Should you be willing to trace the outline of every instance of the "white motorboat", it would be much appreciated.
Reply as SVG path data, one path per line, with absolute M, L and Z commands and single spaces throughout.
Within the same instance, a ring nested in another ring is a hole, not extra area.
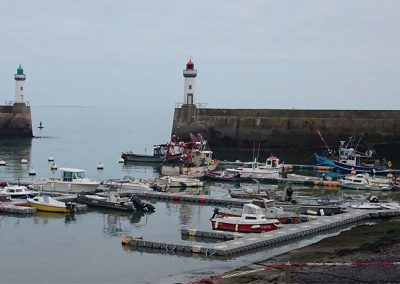
M 32 185 L 35 190 L 42 191 L 50 192 L 71 193 L 88 192 L 86 193 L 94 192 L 98 187 L 100 183 L 92 179 L 86 178 L 85 174 L 85 170 L 73 168 L 60 168 L 61 174 L 61 178 L 59 179 L 51 178 L 40 180 L 35 181 Z
M 149 191 L 153 190 L 150 187 L 151 183 L 145 180 L 146 179 L 125 177 L 125 178 L 120 180 L 114 179 L 102 181 L 99 187 L 97 188 L 100 190 L 108 190 L 113 189 L 117 190 L 121 193 L 132 193 L 145 191 Z
M 156 179 L 156 182 L 158 186 L 165 187 L 163 186 L 172 187 L 201 187 L 203 186 L 203 182 L 198 179 L 194 178 L 191 178 L 183 176 L 164 176 Z
M 268 167 L 262 164 L 260 164 L 256 159 L 252 162 L 247 162 L 241 167 L 230 169 L 226 169 L 227 172 L 232 172 L 240 175 L 240 178 L 271 179 L 275 179 L 279 178 L 282 168 L 272 167 Z
M 28 190 L 26 186 L 12 185 L 8 185 L 1 189 L 0 190 L 0 194 L 3 194 L 11 196 L 11 198 L 26 198 L 33 197 L 37 195 L 37 192 L 30 190 Z
M 346 175 L 343 179 L 340 180 L 341 184 L 342 189 L 371 190 L 391 190 L 393 186 L 390 180 L 382 178 L 379 178 L 373 177 L 366 173 L 362 174 L 350 175 Z

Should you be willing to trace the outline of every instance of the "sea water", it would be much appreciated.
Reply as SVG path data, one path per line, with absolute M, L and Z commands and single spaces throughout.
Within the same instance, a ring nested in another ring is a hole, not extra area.
M 196 228 L 202 230 L 211 230 L 210 220 L 213 210 L 212 206 L 153 201 L 156 210 L 153 214 L 127 213 L 91 209 L 87 212 L 73 215 L 40 212 L 30 216 L 0 214 L 0 255 L 2 259 L 0 267 L 0 283 L 8 282 L 53 283 L 67 282 L 82 283 L 165 283 L 184 281 L 190 281 L 190 275 L 197 274 L 205 277 L 213 272 L 224 271 L 262 259 L 317 240 L 316 237 L 283 246 L 225 260 L 202 256 L 188 257 L 169 251 L 143 252 L 125 248 L 121 245 L 123 235 L 130 235 L 152 241 L 192 244 L 194 240 L 181 238 L 181 228 Z M 28 174 L 30 168 L 34 168 L 38 175 L 34 178 L 59 177 L 59 171 L 51 171 L 48 157 L 52 154 L 58 167 L 73 167 L 85 169 L 88 177 L 100 180 L 129 177 L 155 178 L 158 174 L 157 168 L 150 166 L 126 165 L 118 163 L 122 151 L 130 150 L 140 153 L 152 153 L 152 145 L 169 141 L 172 124 L 172 110 L 164 110 L 89 107 L 38 107 L 32 107 L 32 113 L 35 139 L 0 139 L 0 159 L 7 161 L 7 166 L 0 168 L 0 180 L 26 180 L 33 179 Z M 304 161 L 309 154 L 304 152 L 286 156 L 290 159 Z M 222 186 L 209 188 L 213 195 L 223 196 L 226 192 Z M 104 170 L 97 170 L 96 165 L 100 162 L 104 164 Z M 23 158 L 28 160 L 28 164 L 24 165 L 20 162 Z M 36 128 L 40 121 L 44 127 L 40 130 Z M 235 160 L 235 153 L 230 153 L 231 157 Z

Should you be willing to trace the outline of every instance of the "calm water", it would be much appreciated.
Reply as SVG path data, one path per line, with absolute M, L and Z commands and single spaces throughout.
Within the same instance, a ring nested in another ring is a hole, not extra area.
M 318 240 L 317 237 L 289 245 L 227 260 L 209 259 L 202 257 L 187 257 L 161 251 L 157 253 L 140 252 L 124 249 L 121 245 L 122 236 L 128 234 L 155 241 L 168 241 L 187 243 L 192 241 L 181 239 L 180 229 L 185 227 L 206 230 L 212 229 L 208 220 L 212 214 L 213 207 L 161 202 L 154 202 L 156 212 L 148 215 L 120 213 L 94 210 L 73 216 L 69 215 L 41 213 L 26 217 L 7 215 L 0 215 L 0 254 L 2 258 L 0 269 L 0 282 L 75 282 L 110 283 L 114 282 L 133 283 L 169 283 L 183 280 L 190 281 L 190 274 L 201 274 L 206 276 L 213 271 L 226 270 L 283 252 L 289 248 L 297 247 Z M 109 178 L 122 178 L 126 176 L 151 178 L 157 175 L 157 170 L 150 166 L 124 165 L 117 162 L 122 151 L 131 150 L 144 153 L 152 151 L 152 145 L 167 141 L 170 134 L 172 119 L 172 111 L 119 109 L 55 107 L 33 107 L 33 125 L 37 126 L 41 120 L 45 128 L 41 130 L 35 129 L 36 138 L 24 140 L 0 140 L 0 158 L 7 162 L 7 167 L 0 167 L 0 179 L 29 179 L 28 170 L 32 167 L 36 170 L 38 178 L 58 176 L 59 172 L 52 172 L 47 157 L 52 154 L 59 167 L 76 167 L 86 169 L 89 177 L 101 180 Z M 310 152 L 280 153 L 287 162 L 307 162 Z M 207 188 L 209 194 L 223 196 L 227 194 L 226 186 L 215 185 Z M 101 161 L 106 168 L 102 171 L 96 170 L 96 165 Z M 250 158 L 252 154 L 237 153 L 243 159 Z M 29 164 L 24 166 L 19 163 L 22 158 L 28 159 Z

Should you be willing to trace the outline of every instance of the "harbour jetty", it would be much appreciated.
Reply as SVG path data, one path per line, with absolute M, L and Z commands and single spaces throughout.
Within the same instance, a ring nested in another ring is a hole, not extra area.
M 370 143 L 378 144 L 400 142 L 400 110 L 321 110 L 293 109 L 231 109 L 207 108 L 203 105 L 195 103 L 196 96 L 195 81 L 197 74 L 193 61 L 190 60 L 183 71 L 183 75 L 185 79 L 183 104 L 177 104 L 174 113 L 172 132 L 183 139 L 187 139 L 190 133 L 202 133 L 207 139 L 211 148 L 251 150 L 255 141 L 260 142 L 260 149 L 286 148 L 321 147 L 321 142 L 317 134 L 318 130 L 322 132 L 327 142 L 334 143 L 341 140 L 346 140 L 354 134 L 363 135 L 364 139 Z
M 148 252 L 159 251 L 170 251 L 176 253 L 181 253 L 200 254 L 206 256 L 233 257 L 239 254 L 249 253 L 262 248 L 278 245 L 282 245 L 297 239 L 302 239 L 309 235 L 317 234 L 331 229 L 340 228 L 353 225 L 361 221 L 365 221 L 369 219 L 396 216 L 400 214 L 398 210 L 369 211 L 361 210 L 350 210 L 343 214 L 332 216 L 320 216 L 314 220 L 305 223 L 300 225 L 296 224 L 288 224 L 275 231 L 258 234 L 249 234 L 239 235 L 225 234 L 225 232 L 204 232 L 193 229 L 184 230 L 180 233 L 193 237 L 199 236 L 204 237 L 222 239 L 222 242 L 214 243 L 194 243 L 188 244 L 160 242 L 135 238 L 131 238 L 124 240 L 123 245 L 129 245 L 132 249 L 141 251 L 147 249 Z
M 14 77 L 16 82 L 15 95 L 15 101 L 9 101 L 4 105 L 0 105 L 0 138 L 18 137 L 25 138 L 32 138 L 33 136 L 32 128 L 31 111 L 29 104 L 25 101 L 24 96 L 24 84 L 26 77 L 23 70 L 20 65 Z

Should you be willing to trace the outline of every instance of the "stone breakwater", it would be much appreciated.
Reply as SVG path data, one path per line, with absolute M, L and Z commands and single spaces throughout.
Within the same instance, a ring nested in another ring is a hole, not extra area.
M 195 105 L 185 105 L 175 109 L 173 123 L 172 134 L 176 134 L 183 139 L 189 138 L 189 133 L 202 133 L 207 139 L 212 148 L 249 150 L 253 148 L 254 143 L 260 143 L 260 149 L 281 148 L 322 147 L 322 142 L 318 135 L 318 129 L 329 145 L 338 145 L 340 140 L 348 140 L 350 136 L 355 135 L 357 140 L 361 135 L 364 142 L 379 144 L 400 142 L 400 111 L 396 110 L 308 110 L 286 109 L 223 109 L 199 108 Z
M 18 137 L 27 138 L 33 138 L 32 126 L 31 113 L 31 108 L 23 103 L 20 104 L 15 104 L 11 106 L 0 106 L 0 138 Z

